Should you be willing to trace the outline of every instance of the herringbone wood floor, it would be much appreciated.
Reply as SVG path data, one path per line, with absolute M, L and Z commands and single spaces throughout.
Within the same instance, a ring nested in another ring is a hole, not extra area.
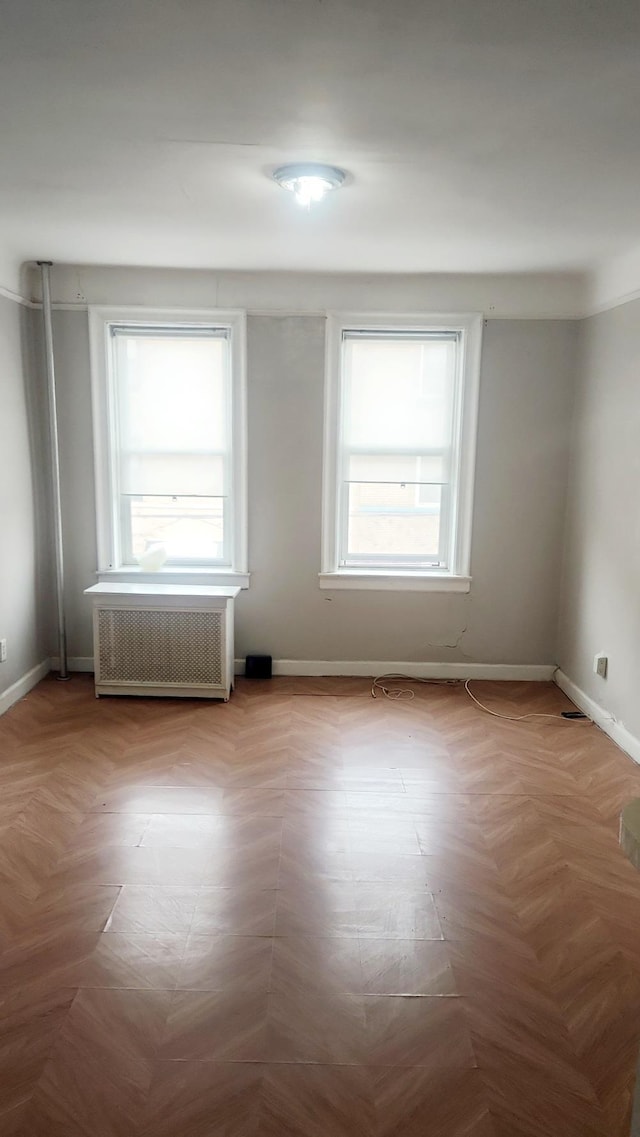
M 617 817 L 623 802 L 640 792 L 640 770 L 593 726 L 545 720 L 519 725 L 484 716 L 459 687 L 424 686 L 410 704 L 370 700 L 363 680 L 276 680 L 252 685 L 241 681 L 229 705 L 181 701 L 95 700 L 88 676 L 64 685 L 48 679 L 1 720 L 0 1134 L 15 1137 L 469 1137 L 621 1137 L 626 1134 L 640 1026 L 640 877 L 617 847 Z M 476 684 L 477 692 L 505 712 L 557 711 L 568 704 L 551 684 Z M 336 698 L 299 697 L 292 692 L 335 692 Z

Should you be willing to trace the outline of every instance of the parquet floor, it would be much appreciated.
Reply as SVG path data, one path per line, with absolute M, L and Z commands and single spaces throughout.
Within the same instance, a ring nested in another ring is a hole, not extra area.
M 518 724 L 493 719 L 476 709 L 460 687 L 423 686 L 410 704 L 367 699 L 363 680 L 283 680 L 240 685 L 229 704 L 128 699 L 95 700 L 88 676 L 64 685 L 48 679 L 1 719 L 0 880 L 0 1137 L 568 1137 L 626 1137 L 640 1026 L 640 878 L 617 846 L 617 816 L 625 800 L 640 793 L 640 770 L 593 726 L 547 720 Z M 482 684 L 473 689 L 504 712 L 558 711 L 568 703 L 551 684 Z M 300 697 L 300 692 L 334 692 L 336 697 Z

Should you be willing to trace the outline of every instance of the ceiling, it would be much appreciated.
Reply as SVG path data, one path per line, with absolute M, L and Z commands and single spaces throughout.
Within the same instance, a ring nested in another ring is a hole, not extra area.
M 583 270 L 640 242 L 640 4 L 632 0 L 287 0 L 0 0 L 0 250 L 9 261 L 45 258 L 66 262 L 231 268 L 378 272 L 514 272 Z M 302 160 L 326 161 L 346 168 L 350 182 L 307 215 L 267 175 L 280 163 Z

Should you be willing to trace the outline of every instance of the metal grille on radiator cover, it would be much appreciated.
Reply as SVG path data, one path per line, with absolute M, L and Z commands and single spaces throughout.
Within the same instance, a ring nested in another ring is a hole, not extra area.
M 224 660 L 224 613 L 218 611 L 127 609 L 104 608 L 98 610 L 98 626 L 100 678 L 102 682 L 188 686 L 205 685 L 218 685 L 223 682 Z

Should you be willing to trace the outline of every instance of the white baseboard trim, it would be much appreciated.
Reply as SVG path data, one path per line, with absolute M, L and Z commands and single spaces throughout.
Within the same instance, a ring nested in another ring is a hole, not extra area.
M 48 674 L 50 667 L 50 661 L 46 659 L 31 669 L 8 688 L 0 694 L 0 715 L 4 714 L 10 707 L 23 697 Z
M 465 679 L 484 679 L 508 681 L 548 681 L 552 679 L 555 668 L 554 664 L 544 665 L 526 665 L 426 662 L 345 661 L 273 660 L 273 674 L 281 676 L 344 676 L 372 678 L 392 673 L 397 673 L 418 678 Z M 244 674 L 245 659 L 235 659 L 235 674 Z
M 562 670 L 558 669 L 555 676 L 555 682 L 572 701 L 583 711 L 623 750 L 636 762 L 640 764 L 640 740 L 630 732 L 609 712 L 589 696 L 570 679 Z
M 92 655 L 88 657 L 68 657 L 67 664 L 69 672 L 88 672 L 93 673 L 94 669 L 94 659 Z M 50 661 L 50 667 L 54 672 L 59 670 L 59 657 L 52 657 Z
M 480 679 L 506 681 L 551 681 L 556 665 L 526 665 L 435 662 L 337 661 L 281 660 L 275 659 L 273 663 L 273 674 L 278 676 L 307 677 L 336 676 L 371 678 L 390 673 L 399 673 L 420 678 Z M 68 658 L 69 671 L 93 673 L 94 669 L 93 656 Z M 245 660 L 239 657 L 235 662 L 234 670 L 236 675 L 244 675 Z M 57 657 L 53 657 L 50 662 L 51 670 L 58 671 L 59 663 Z

